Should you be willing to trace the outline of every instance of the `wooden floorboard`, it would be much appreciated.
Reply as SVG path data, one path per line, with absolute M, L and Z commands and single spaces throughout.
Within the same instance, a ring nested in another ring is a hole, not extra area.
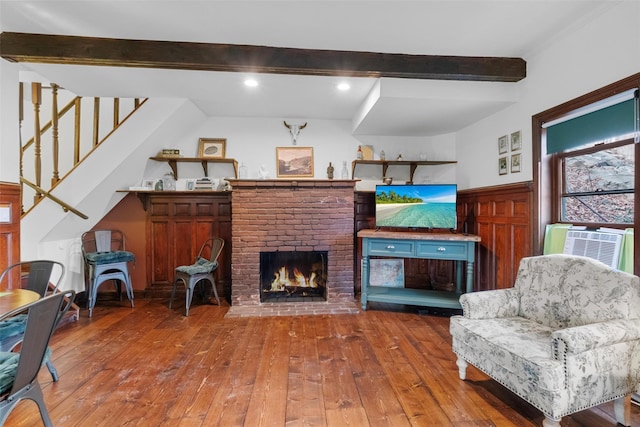
M 54 384 L 47 370 L 42 368 L 39 378 L 54 426 L 244 426 L 287 427 L 446 426 L 465 427 L 476 426 L 525 427 L 540 426 L 543 418 L 540 412 L 473 367 L 468 368 L 466 381 L 459 380 L 449 333 L 449 317 L 444 313 L 433 314 L 413 307 L 372 304 L 369 310 L 356 314 L 280 317 L 224 318 L 228 308 L 195 301 L 187 319 L 182 305 L 168 310 L 168 300 L 138 300 L 134 309 L 125 302 L 99 300 L 91 320 L 83 308 L 79 321 L 63 325 L 52 337 L 53 360 L 61 379 Z M 562 427 L 592 427 L 615 426 L 612 403 L 608 403 L 564 418 Z M 42 426 L 35 404 L 23 401 L 11 414 L 6 426 Z M 640 409 L 632 406 L 632 424 L 640 427 Z

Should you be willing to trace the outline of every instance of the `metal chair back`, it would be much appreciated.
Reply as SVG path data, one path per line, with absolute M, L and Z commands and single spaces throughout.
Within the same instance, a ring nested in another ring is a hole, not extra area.
M 42 297 L 46 296 L 48 289 L 55 293 L 65 273 L 65 268 L 63 264 L 59 262 L 50 260 L 34 260 L 20 262 L 7 267 L 0 275 L 0 289 L 15 289 L 19 288 L 31 290 L 37 293 Z

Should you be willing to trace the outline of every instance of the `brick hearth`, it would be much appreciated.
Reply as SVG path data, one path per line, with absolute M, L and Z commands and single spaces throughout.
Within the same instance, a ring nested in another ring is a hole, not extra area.
M 353 273 L 354 253 L 354 181 L 350 180 L 232 180 L 232 274 L 231 307 L 227 316 L 290 315 L 359 312 L 354 300 L 354 277 Z M 312 301 L 303 303 L 260 303 L 260 255 L 260 251 L 328 251 L 327 302 Z

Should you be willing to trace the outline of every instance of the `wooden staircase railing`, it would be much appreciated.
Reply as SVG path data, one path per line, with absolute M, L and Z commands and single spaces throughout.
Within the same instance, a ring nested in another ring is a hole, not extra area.
M 49 193 L 49 192 L 25 179 L 26 178 L 22 177 L 20 179 L 21 184 L 25 184 L 33 189 L 41 196 L 47 197 L 56 203 L 60 205 L 65 212 L 70 211 L 84 219 L 88 219 L 88 216 L 74 208 L 69 205 L 58 198 Z
M 26 215 L 46 196 L 62 207 L 65 212 L 69 211 L 85 219 L 86 215 L 49 193 L 138 109 L 147 100 L 133 99 L 108 98 L 112 103 L 112 114 L 101 113 L 101 106 L 106 102 L 105 98 L 94 97 L 92 106 L 82 102 L 83 98 L 65 91 L 65 95 L 71 98 L 63 107 L 59 108 L 61 87 L 54 83 L 44 88 L 41 83 L 31 83 L 30 87 L 33 112 L 31 119 L 33 134 L 23 145 L 22 139 L 23 125 L 26 121 L 24 101 L 25 95 L 25 83 L 20 83 L 19 125 L 20 129 L 20 178 L 22 190 L 22 216 Z M 50 99 L 50 109 L 45 114 L 51 117 L 44 125 L 40 125 L 42 112 L 45 107 L 43 103 L 43 89 L 51 89 L 44 92 Z M 33 194 L 33 202 L 28 206 L 25 195 L 25 184 Z M 50 174 L 50 184 L 47 189 L 42 183 L 44 173 Z M 83 134 L 84 125 L 90 125 L 91 135 Z M 122 100 L 130 103 L 124 110 Z M 72 118 L 64 119 L 72 114 Z

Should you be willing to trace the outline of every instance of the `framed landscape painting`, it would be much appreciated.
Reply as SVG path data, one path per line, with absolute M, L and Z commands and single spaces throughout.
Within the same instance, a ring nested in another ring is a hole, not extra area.
M 281 178 L 292 178 L 296 177 L 313 178 L 314 174 L 313 153 L 313 147 L 276 147 L 276 160 L 277 176 Z

